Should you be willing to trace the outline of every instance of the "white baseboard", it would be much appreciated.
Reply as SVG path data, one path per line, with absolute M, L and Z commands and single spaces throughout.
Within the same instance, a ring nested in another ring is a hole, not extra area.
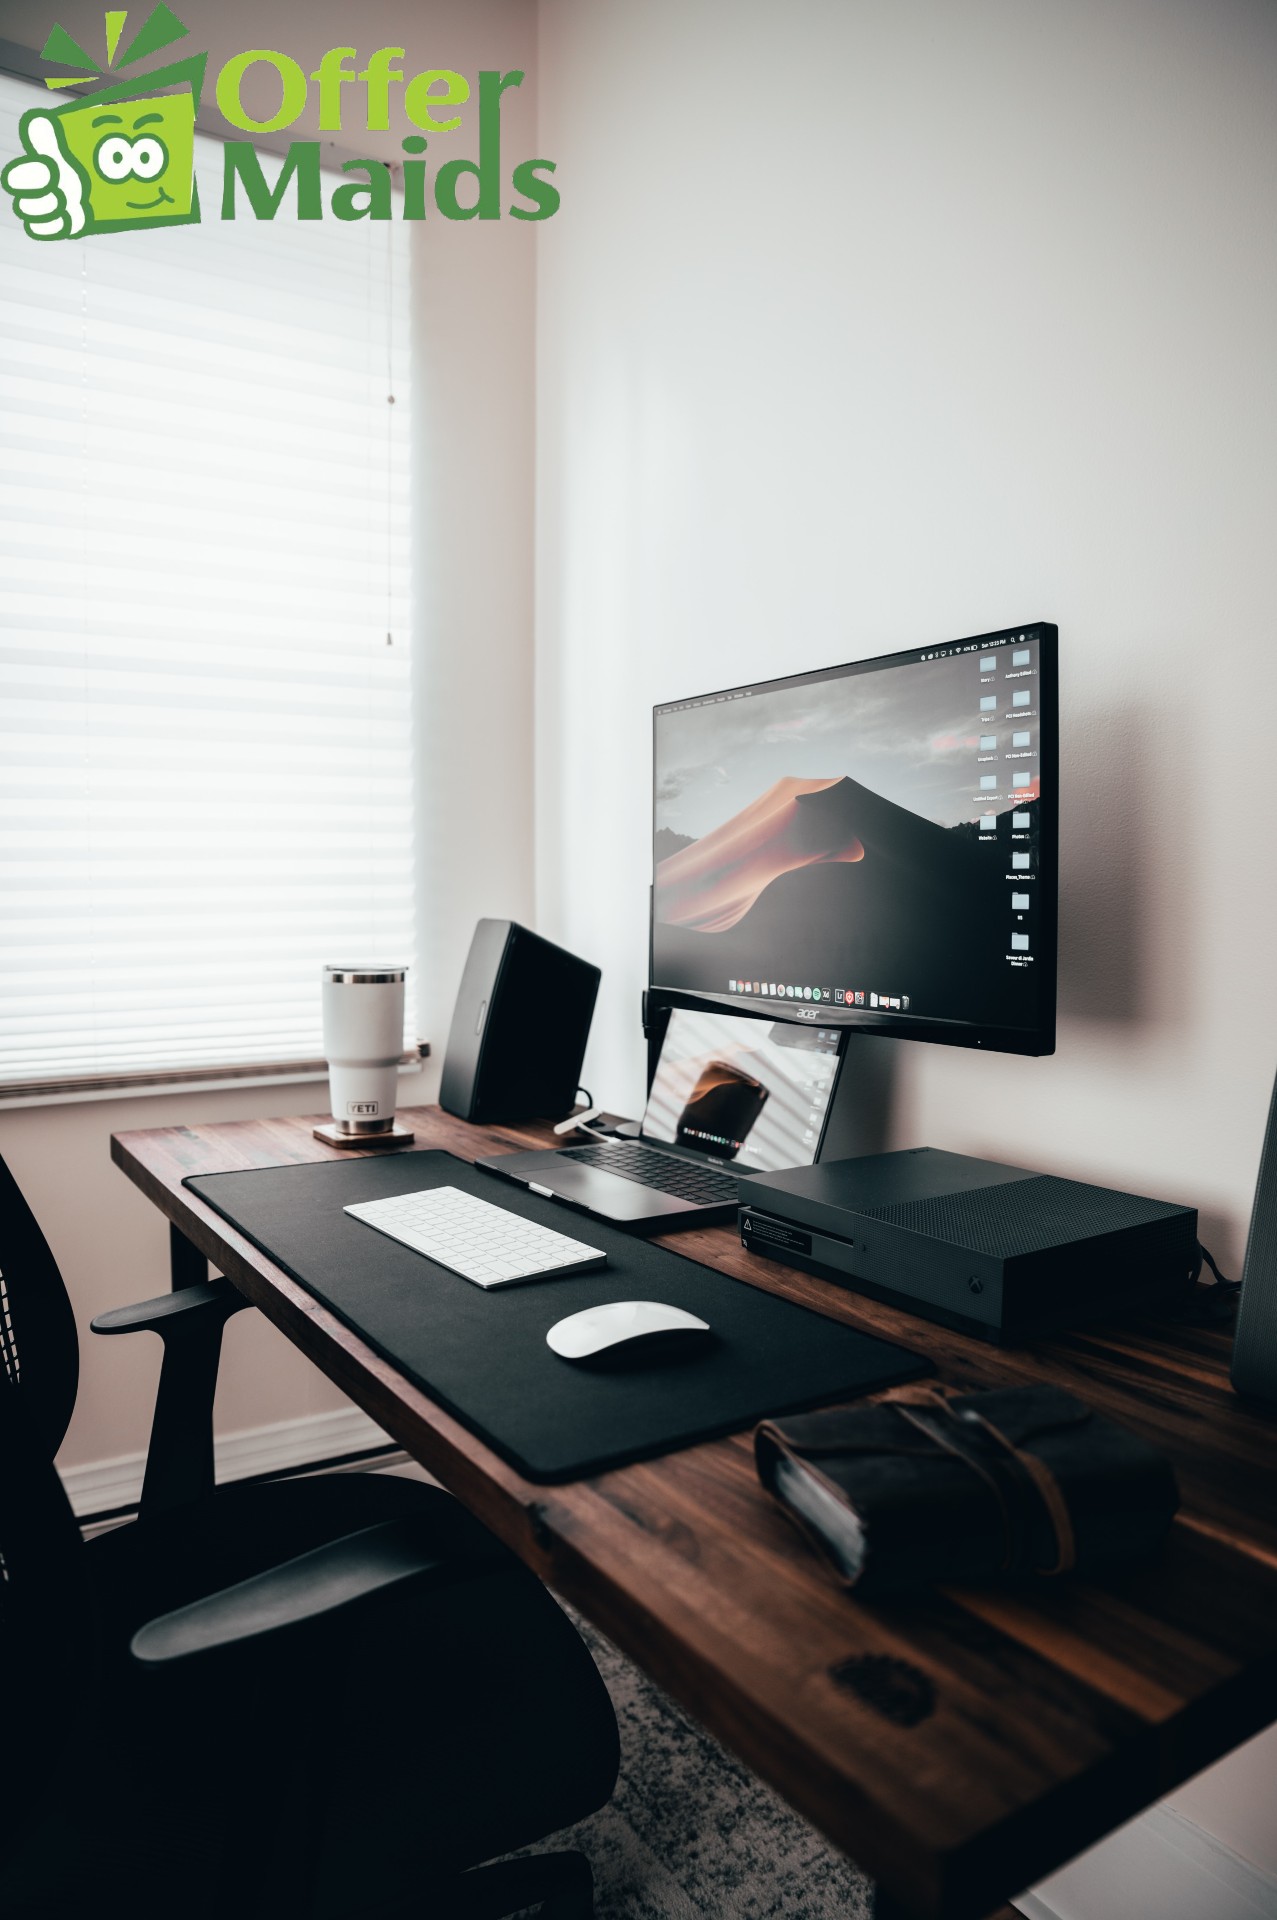
M 216 1437 L 215 1464 L 219 1483 L 288 1469 L 393 1443 L 370 1417 L 354 1406 Z M 145 1462 L 144 1452 L 60 1469 L 60 1476 L 75 1516 L 82 1518 L 135 1505 L 140 1496 Z
M 1029 1892 L 1017 1896 L 1012 1905 L 1029 1920 L 1110 1920 L 1119 1913 L 1126 1920 L 1270 1920 L 1277 1911 L 1277 1878 L 1241 1856 L 1174 1808 L 1161 1805 L 1151 1808 Z

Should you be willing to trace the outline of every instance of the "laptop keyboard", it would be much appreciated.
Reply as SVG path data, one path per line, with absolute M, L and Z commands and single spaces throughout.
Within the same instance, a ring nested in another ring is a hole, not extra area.
M 620 1143 L 612 1146 L 599 1145 L 564 1149 L 560 1157 L 617 1175 L 653 1190 L 671 1194 L 695 1204 L 734 1204 L 738 1196 L 738 1181 L 734 1176 L 703 1168 L 638 1143 Z

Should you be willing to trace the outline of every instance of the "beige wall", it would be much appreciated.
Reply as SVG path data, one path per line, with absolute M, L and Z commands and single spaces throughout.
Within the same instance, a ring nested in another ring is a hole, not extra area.
M 541 145 L 559 161 L 565 212 L 542 231 L 538 267 L 537 888 L 544 930 L 602 963 L 606 977 L 585 1077 L 596 1095 L 631 1106 L 643 1090 L 636 1000 L 644 978 L 652 702 L 1041 617 L 1061 627 L 1063 723 L 1059 1052 L 1041 1062 L 870 1040 L 853 1045 L 844 1101 L 857 1099 L 859 1058 L 873 1057 L 869 1133 L 996 1157 L 1197 1203 L 1207 1242 L 1236 1273 L 1277 1054 L 1277 1002 L 1269 988 L 1277 917 L 1268 829 L 1277 666 L 1268 551 L 1277 514 L 1274 368 L 1277 9 L 1244 0 L 911 0 L 907 2 L 542 0 Z M 879 1059 L 895 1053 L 895 1101 L 883 1106 Z
M 531 668 L 534 229 L 511 222 L 452 224 L 435 218 L 414 232 L 415 460 L 422 487 L 416 556 L 420 800 L 418 822 L 420 1028 L 437 1050 L 428 1073 L 404 1083 L 414 1098 L 433 1097 L 448 1019 L 474 919 L 484 913 L 531 917 Z M 82 1332 L 83 1372 L 80 1401 L 59 1462 L 65 1467 L 134 1452 L 144 1447 L 159 1356 L 159 1340 L 94 1341 L 86 1325 L 97 1310 L 160 1292 L 168 1286 L 167 1233 L 161 1217 L 108 1162 L 109 1134 L 120 1129 L 321 1109 L 327 1086 L 313 1084 L 0 1112 L 0 1146 L 35 1209 L 65 1273 Z M 503 96 L 502 135 L 511 160 L 535 155 L 535 14 L 523 0 L 455 0 L 435 8 L 382 0 L 354 10 L 343 0 L 287 5 L 190 0 L 180 9 L 195 45 L 209 48 L 211 73 L 235 51 L 264 43 L 312 64 L 329 44 L 405 45 L 409 69 L 452 65 L 473 79 L 481 67 L 524 68 L 525 84 Z M 241 1315 L 229 1327 L 217 1406 L 217 1430 L 223 1434 L 342 1406 L 343 1397 L 257 1315 Z M 21 0 L 0 12 L 0 35 L 31 47 L 41 46 L 53 17 L 48 8 Z M 102 38 L 102 7 L 75 0 L 55 16 L 93 50 Z M 349 133 L 342 138 L 351 151 L 397 158 L 398 139 Z M 468 153 L 474 146 L 464 127 L 453 150 Z

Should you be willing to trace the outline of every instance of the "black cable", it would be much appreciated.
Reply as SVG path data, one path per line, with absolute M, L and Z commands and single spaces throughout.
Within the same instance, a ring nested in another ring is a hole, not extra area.
M 1242 1284 L 1228 1279 L 1221 1273 L 1215 1259 L 1199 1241 L 1196 1247 L 1196 1256 L 1189 1278 L 1188 1299 L 1185 1310 L 1189 1317 L 1203 1321 L 1221 1321 L 1232 1320 Z M 1208 1265 L 1215 1279 L 1208 1285 L 1199 1284 L 1203 1264 Z
M 594 1105 L 593 1097 L 589 1090 L 579 1085 L 577 1089 L 577 1096 L 587 1108 Z
M 1196 1273 L 1200 1274 L 1200 1266 L 1202 1261 L 1209 1266 L 1215 1278 L 1216 1285 L 1234 1295 L 1240 1292 L 1241 1282 L 1228 1279 L 1221 1272 L 1215 1260 L 1208 1250 L 1199 1241 L 1198 1246 L 1199 1261 Z

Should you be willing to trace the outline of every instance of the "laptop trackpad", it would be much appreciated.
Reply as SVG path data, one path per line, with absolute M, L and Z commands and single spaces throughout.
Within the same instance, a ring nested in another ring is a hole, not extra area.
M 568 1163 L 548 1171 L 543 1185 L 557 1196 L 621 1222 L 645 1220 L 686 1209 L 687 1204 L 670 1194 L 646 1188 L 602 1169 Z

